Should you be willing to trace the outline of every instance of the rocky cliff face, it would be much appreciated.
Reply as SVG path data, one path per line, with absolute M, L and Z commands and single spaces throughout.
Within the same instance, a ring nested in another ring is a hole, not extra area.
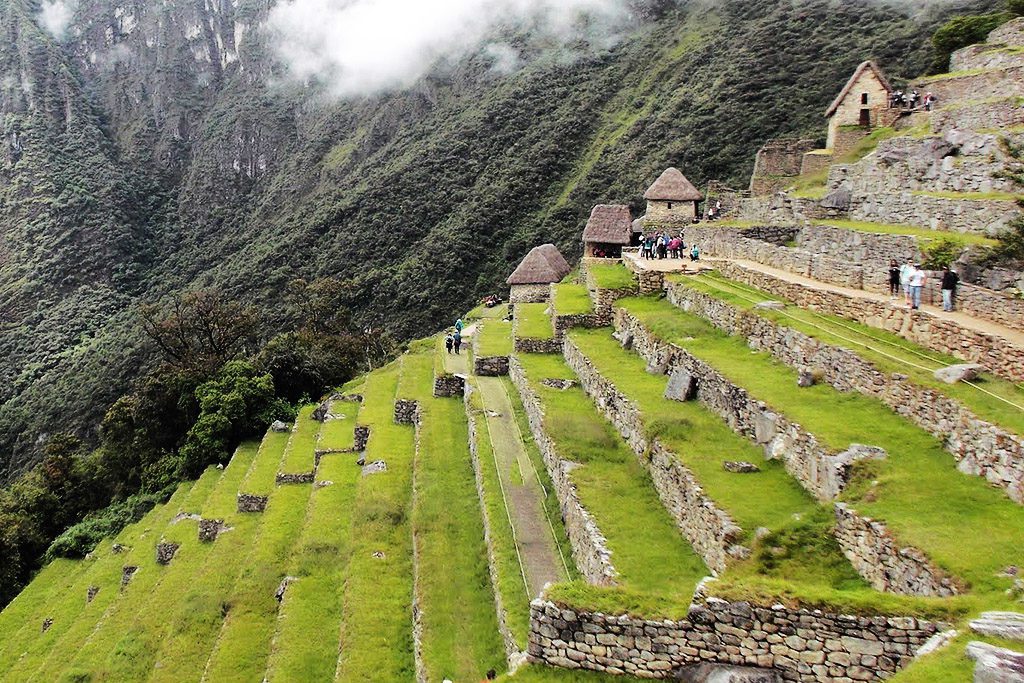
M 48 435 L 63 430 L 89 437 L 104 410 L 147 362 L 132 308 L 138 301 L 154 301 L 187 287 L 214 286 L 264 309 L 268 334 L 285 312 L 274 303 L 292 277 L 341 276 L 354 282 L 350 304 L 364 324 L 385 326 L 400 337 L 438 327 L 449 313 L 500 286 L 509 269 L 533 243 L 553 241 L 568 254 L 578 253 L 578 230 L 593 203 L 638 202 L 643 189 L 667 165 L 680 165 L 695 180 L 746 177 L 755 151 L 770 136 L 820 132 L 819 113 L 854 66 L 868 55 L 883 60 L 894 75 L 914 76 L 928 63 L 926 36 L 938 15 L 913 14 L 877 3 L 782 2 L 645 3 L 635 32 L 612 48 L 568 58 L 546 54 L 527 34 L 513 40 L 526 65 L 511 75 L 498 74 L 486 53 L 473 54 L 401 92 L 342 100 L 283 78 L 259 30 L 271 0 L 81 0 L 65 34 L 58 38 L 41 28 L 38 0 L 0 0 L 0 281 L 0 470 L 16 471 Z

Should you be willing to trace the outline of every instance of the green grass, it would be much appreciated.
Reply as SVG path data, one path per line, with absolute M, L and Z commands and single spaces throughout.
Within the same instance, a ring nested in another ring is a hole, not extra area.
M 355 402 L 332 401 L 330 412 L 339 417 L 325 421 L 320 430 L 317 449 L 326 450 L 341 450 L 352 447 L 354 443 L 354 428 L 357 423 L 356 419 L 361 403 Z M 362 389 L 358 387 L 354 393 L 361 393 Z M 318 478 L 323 479 L 323 476 L 318 475 Z
M 984 388 L 986 393 L 964 383 L 951 385 L 934 378 L 931 370 L 918 367 L 937 368 L 961 362 L 953 357 L 926 349 L 897 335 L 838 317 L 821 314 L 790 305 L 782 312 L 755 309 L 753 301 L 773 300 L 787 302 L 757 289 L 730 281 L 714 273 L 708 273 L 698 278 L 669 278 L 674 282 L 681 283 L 744 310 L 748 310 L 781 325 L 795 329 L 831 345 L 850 349 L 885 373 L 903 373 L 916 383 L 959 401 L 981 418 L 1020 434 L 1024 434 L 1024 412 L 1005 401 L 1024 406 L 1024 389 L 1010 381 L 988 374 L 982 375 L 975 383 Z
M 1022 651 L 1021 643 L 993 638 L 961 630 L 961 634 L 942 649 L 936 652 L 915 660 L 912 665 L 888 680 L 892 683 L 960 683 L 973 680 L 975 661 L 966 656 L 966 647 L 970 641 L 980 641 L 1019 652 Z
M 553 286 L 552 308 L 556 315 L 572 315 L 589 314 L 593 312 L 593 304 L 588 292 L 586 286 L 578 284 L 562 283 Z
M 618 290 L 623 289 L 634 289 L 635 285 L 632 273 L 620 263 L 604 263 L 591 261 L 587 265 L 587 285 L 602 289 Z
M 412 427 L 393 424 L 393 408 L 401 370 L 399 362 L 395 362 L 366 376 L 360 421 L 372 430 L 366 454 L 368 463 L 381 458 L 386 461 L 389 471 L 361 479 L 352 508 L 350 559 L 343 573 L 341 649 L 336 680 L 412 680 L 415 674 L 412 631 L 412 588 L 413 584 L 411 510 L 412 471 L 414 456 L 414 435 Z
M 350 555 L 353 505 L 361 471 L 354 463 L 355 455 L 333 454 L 322 457 L 316 481 L 332 483 L 314 490 L 311 496 L 306 522 L 288 568 L 288 575 L 297 578 L 288 588 L 279 609 L 277 627 L 267 667 L 267 681 L 328 681 L 333 679 L 337 667 L 342 609 L 342 575 Z M 335 427 L 340 439 L 332 439 L 327 447 L 334 448 L 352 443 L 352 431 L 357 415 L 359 403 L 335 403 L 334 411 L 345 410 L 346 418 L 326 421 L 323 428 Z
M 500 320 L 489 320 L 479 325 L 473 347 L 473 353 L 478 357 L 510 356 L 512 352 L 512 329 L 511 322 Z
M 856 393 L 843 394 L 826 384 L 799 389 L 796 371 L 773 360 L 768 354 L 751 352 L 741 338 L 727 336 L 703 320 L 673 307 L 665 301 L 634 299 L 621 303 L 661 339 L 677 343 L 778 412 L 800 424 L 826 446 L 840 451 L 852 443 L 865 443 L 886 448 L 889 458 L 862 468 L 855 484 L 841 496 L 860 512 L 886 522 L 900 541 L 920 548 L 939 565 L 968 582 L 979 593 L 987 593 L 997 604 L 1007 601 L 1002 594 L 1010 582 L 994 576 L 1004 567 L 1024 563 L 1024 547 L 1019 543 L 1024 523 L 1024 508 L 1009 501 L 1001 491 L 991 488 L 982 479 L 959 473 L 940 442 L 890 411 L 881 402 Z
M 642 680 L 628 675 L 616 675 L 589 671 L 547 667 L 536 665 L 528 665 L 520 668 L 512 675 L 499 677 L 498 681 L 509 681 L 513 683 L 625 683 Z
M 519 357 L 530 384 L 539 397 L 546 411 L 544 429 L 554 441 L 561 457 L 580 464 L 570 475 L 577 488 L 581 503 L 593 516 L 598 526 L 607 539 L 613 564 L 620 574 L 620 582 L 629 588 L 688 599 L 697 581 L 708 573 L 702 561 L 682 537 L 661 503 L 645 470 L 579 387 L 561 391 L 540 384 L 544 378 L 572 378 L 572 373 L 559 356 L 530 354 Z
M 73 680 L 84 673 L 94 680 L 139 680 L 150 673 L 161 639 L 161 630 L 181 591 L 183 568 L 201 560 L 204 554 L 196 538 L 196 521 L 187 519 L 170 523 L 144 542 L 133 545 L 127 555 L 118 558 L 96 600 L 85 611 L 98 610 L 84 616 L 67 636 L 66 644 L 58 643 L 52 649 L 50 657 L 39 672 L 43 680 L 56 678 L 63 671 L 62 679 Z M 223 472 L 209 467 L 196 483 L 181 505 L 166 515 L 167 520 L 176 512 L 199 513 L 217 487 Z M 160 540 L 180 543 L 181 547 L 170 565 L 162 566 L 155 563 L 155 545 Z M 121 564 L 139 566 L 138 570 L 125 590 L 119 593 Z M 103 602 L 98 599 L 104 592 L 108 594 Z
M 296 421 L 296 426 L 292 433 L 286 449 L 281 467 L 282 473 L 297 474 L 312 472 L 314 466 L 314 452 L 321 423 L 312 419 L 311 415 L 316 408 L 317 404 L 309 404 L 300 409 Z
M 521 338 L 544 339 L 552 339 L 554 335 L 551 318 L 547 311 L 550 304 L 544 303 L 518 304 L 515 309 L 516 325 L 516 337 Z
M 412 525 L 417 544 L 417 586 L 422 628 L 422 659 L 428 680 L 481 680 L 488 669 L 503 670 L 505 663 L 504 647 L 499 631 L 488 569 L 481 514 L 469 449 L 467 420 L 462 400 L 433 397 L 433 350 L 425 353 L 406 355 L 403 361 L 403 378 L 411 381 L 411 396 L 420 402 L 421 418 L 414 468 L 415 486 Z
M 746 575 L 766 575 L 778 578 L 799 579 L 833 590 L 859 590 L 867 587 L 845 559 L 828 531 L 832 521 L 830 510 L 819 505 L 786 471 L 780 461 L 765 461 L 761 449 L 733 432 L 722 420 L 698 402 L 680 403 L 663 398 L 667 377 L 648 374 L 640 357 L 624 350 L 607 330 L 573 330 L 569 336 L 601 374 L 634 402 L 640 411 L 647 434 L 656 437 L 692 471 L 712 500 L 730 514 L 746 533 L 746 542 L 757 550 L 751 561 L 736 566 L 729 571 Z M 723 460 L 744 460 L 760 464 L 761 472 L 740 476 L 727 472 L 722 466 Z M 774 533 L 762 543 L 754 545 L 751 535 L 760 526 Z
M 984 246 L 993 246 L 997 244 L 997 240 L 971 233 L 956 233 L 945 231 L 939 231 L 917 226 L 886 224 L 847 220 L 816 221 L 815 225 L 820 225 L 877 234 L 887 234 L 908 235 L 916 238 L 920 246 L 925 247 L 935 241 L 945 238 L 953 238 L 962 241 L 966 244 Z
M 508 312 L 508 304 L 502 304 L 489 308 L 483 304 L 479 304 L 464 316 L 464 321 L 471 321 L 483 319 L 502 319 L 506 317 Z
M 275 487 L 275 479 L 282 462 L 283 455 L 291 437 L 291 432 L 279 432 L 267 431 L 261 443 L 259 452 L 253 466 L 246 475 L 238 491 L 255 495 L 268 495 Z

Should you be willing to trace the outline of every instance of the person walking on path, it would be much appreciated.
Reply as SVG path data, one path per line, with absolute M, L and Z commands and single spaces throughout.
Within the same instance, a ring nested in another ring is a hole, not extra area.
M 454 353 L 459 355 L 462 342 L 461 330 L 457 329 L 453 337 L 453 343 Z
M 445 343 L 446 349 L 448 354 L 452 354 L 454 342 L 452 335 L 450 334 L 445 337 Z
M 463 329 L 464 325 L 462 319 L 461 321 L 461 318 L 456 321 L 455 326 L 456 332 L 460 334 Z
M 944 311 L 949 312 L 953 312 L 956 293 L 959 282 L 959 278 L 958 274 L 952 271 L 948 265 L 944 267 L 941 282 L 941 291 Z
M 901 279 L 901 269 L 897 261 L 895 259 L 891 261 L 888 273 L 889 280 L 890 294 L 893 299 L 900 292 Z
M 912 311 L 919 309 L 921 300 L 921 294 L 927 278 L 925 272 L 921 269 L 921 264 L 916 264 L 909 273 L 908 282 L 910 288 L 911 304 Z

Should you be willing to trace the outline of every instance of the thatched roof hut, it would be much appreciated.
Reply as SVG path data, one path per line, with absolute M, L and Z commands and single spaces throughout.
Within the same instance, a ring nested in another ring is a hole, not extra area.
M 555 245 L 549 243 L 533 248 L 524 258 L 506 281 L 508 285 L 520 285 L 549 284 L 559 282 L 570 272 L 571 268 Z
M 583 234 L 583 241 L 587 244 L 620 245 L 629 245 L 631 240 L 633 231 L 632 220 L 629 207 L 625 205 L 597 205 L 593 209 Z
M 660 177 L 652 184 L 644 194 L 644 198 L 649 201 L 688 202 L 699 202 L 704 198 L 697 188 L 675 167 L 670 167 L 662 173 Z

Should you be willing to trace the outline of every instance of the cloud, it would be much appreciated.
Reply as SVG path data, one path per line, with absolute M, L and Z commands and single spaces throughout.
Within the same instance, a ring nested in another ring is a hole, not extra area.
M 40 25 L 55 38 L 60 39 L 64 37 L 71 23 L 74 13 L 77 8 L 77 0 L 44 0 L 37 16 Z
M 462 57 L 485 46 L 497 72 L 507 72 L 520 64 L 520 57 L 512 47 L 494 38 L 498 34 L 525 27 L 555 47 L 582 39 L 607 47 L 631 20 L 627 0 L 293 0 L 278 4 L 269 15 L 266 26 L 273 46 L 294 79 L 322 82 L 337 95 L 345 96 L 376 93 L 410 86 L 442 62 Z

